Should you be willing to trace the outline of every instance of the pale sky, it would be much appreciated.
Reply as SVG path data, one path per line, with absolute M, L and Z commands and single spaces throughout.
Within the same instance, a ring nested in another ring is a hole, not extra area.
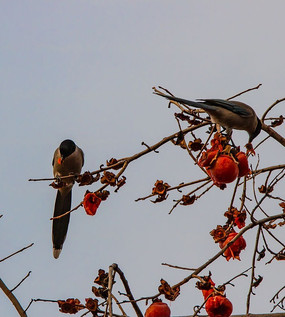
M 167 201 L 160 204 L 153 204 L 149 201 L 135 202 L 136 198 L 148 195 L 157 179 L 162 179 L 172 186 L 204 177 L 185 152 L 169 144 L 159 149 L 159 154 L 152 153 L 132 163 L 124 174 L 127 178 L 127 184 L 103 202 L 94 217 L 87 216 L 82 208 L 72 214 L 68 235 L 59 259 L 55 260 L 52 255 L 51 222 L 56 192 L 49 186 L 49 182 L 28 182 L 29 178 L 52 177 L 51 161 L 55 148 L 66 138 L 72 138 L 85 152 L 85 170 L 96 170 L 109 159 L 129 156 L 143 150 L 142 141 L 150 145 L 179 130 L 173 114 L 177 109 L 167 109 L 167 102 L 152 94 L 152 86 L 162 85 L 178 96 L 189 99 L 204 98 L 226 98 L 262 82 L 262 88 L 242 96 L 238 99 L 251 105 L 260 116 L 276 99 L 285 98 L 284 73 L 285 62 L 284 21 L 285 2 L 257 0 L 247 1 L 177 1 L 159 0 L 155 1 L 35 0 L 1 0 L 0 7 L 1 127 L 1 212 L 0 259 L 33 242 L 35 246 L 1 264 L 1 278 L 11 289 L 31 270 L 31 276 L 14 292 L 25 309 L 31 298 L 58 299 L 92 297 L 91 286 L 99 268 L 106 269 L 115 261 L 124 272 L 136 298 L 155 295 L 161 277 L 173 285 L 189 274 L 162 266 L 161 262 L 190 267 L 198 267 L 220 250 L 208 233 L 224 220 L 223 214 L 229 205 L 233 184 L 223 191 L 216 188 L 192 206 L 179 207 L 169 216 L 174 199 L 180 198 L 179 192 L 173 193 Z M 264 282 L 255 290 L 256 294 L 252 299 L 252 313 L 268 313 L 273 306 L 269 301 L 276 291 L 284 285 L 284 261 L 265 266 L 265 261 L 259 264 L 256 273 L 264 276 Z M 211 271 L 217 284 L 221 284 L 251 266 L 252 251 L 254 246 L 255 233 L 244 235 L 249 247 L 241 254 L 242 261 L 227 262 L 222 257 L 202 273 Z M 202 296 L 192 281 L 181 288 L 181 296 L 170 304 L 173 316 L 191 315 L 193 306 L 203 303 Z M 239 278 L 233 287 L 227 287 L 227 294 L 234 306 L 234 313 L 244 313 L 249 278 Z M 260 148 L 260 167 L 284 163 L 283 147 L 274 140 Z M 55 303 L 34 303 L 28 311 L 28 316 L 63 316 Z M 4 294 L 0 291 L 0 315 L 13 317 L 18 315 Z M 88 187 L 75 186 L 73 192 L 73 207 L 81 201 L 86 190 L 96 191 L 101 184 L 96 183 Z M 243 146 L 248 138 L 245 132 L 234 132 L 235 141 Z M 284 114 L 284 102 L 271 115 Z M 271 202 L 272 213 L 281 212 L 276 202 Z M 115 290 L 125 292 L 118 281 Z M 263 131 L 255 142 L 262 140 L 266 136 Z M 134 317 L 132 310 L 125 305 L 126 311 Z M 144 313 L 146 307 L 142 301 L 140 305 Z M 277 130 L 284 135 L 284 126 Z M 256 165 L 257 156 L 250 162 Z

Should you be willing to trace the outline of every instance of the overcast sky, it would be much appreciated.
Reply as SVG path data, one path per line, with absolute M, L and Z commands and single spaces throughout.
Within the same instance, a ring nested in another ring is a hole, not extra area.
M 108 159 L 128 156 L 143 150 L 142 141 L 150 145 L 177 131 L 177 123 L 173 116 L 176 109 L 167 109 L 167 102 L 152 94 L 152 86 L 162 85 L 178 96 L 190 99 L 201 98 L 226 98 L 262 82 L 262 87 L 239 98 L 250 105 L 261 115 L 276 99 L 285 97 L 284 75 L 285 63 L 284 21 L 285 2 L 256 0 L 246 1 L 183 1 L 127 1 L 63 0 L 59 1 L 29 0 L 0 0 L 0 42 L 1 158 L 1 244 L 0 259 L 33 242 L 33 247 L 1 264 L 1 278 L 11 289 L 31 270 L 31 276 L 14 292 L 24 308 L 32 298 L 57 299 L 76 297 L 83 301 L 87 297 L 92 297 L 91 288 L 99 268 L 107 269 L 115 261 L 125 273 L 136 298 L 156 294 L 161 276 L 173 285 L 184 278 L 188 273 L 161 266 L 162 262 L 191 267 L 197 267 L 219 251 L 208 232 L 225 221 L 223 215 L 229 204 L 233 185 L 223 192 L 216 188 L 192 206 L 178 208 L 168 216 L 174 200 L 180 197 L 180 193 L 173 193 L 169 200 L 160 204 L 153 204 L 149 201 L 135 202 L 136 198 L 149 194 L 156 179 L 162 179 L 173 185 L 194 180 L 203 176 L 184 151 L 169 144 L 160 149 L 158 154 L 152 153 L 132 163 L 126 171 L 127 183 L 118 193 L 111 192 L 109 199 L 101 204 L 95 217 L 87 216 L 82 209 L 73 213 L 66 242 L 58 261 L 52 257 L 51 221 L 56 192 L 45 182 L 28 182 L 29 178 L 53 177 L 51 163 L 54 149 L 66 138 L 72 138 L 85 152 L 85 170 L 95 170 Z M 284 262 L 265 266 L 264 262 L 258 264 L 257 274 L 266 275 L 252 300 L 252 313 L 270 312 L 272 305 L 269 301 L 275 292 L 284 285 Z M 251 266 L 251 256 L 254 245 L 254 233 L 245 235 L 249 247 L 241 254 L 242 261 L 227 262 L 222 257 L 210 267 L 216 283 L 221 284 Z M 193 306 L 203 303 L 194 281 L 182 287 L 180 297 L 171 304 L 172 315 L 191 315 Z M 234 313 L 243 313 L 250 279 L 241 278 L 226 291 L 234 306 Z M 284 149 L 275 141 L 270 141 L 260 149 L 260 167 L 284 163 Z M 34 303 L 28 311 L 28 316 L 63 316 L 55 303 Z M 0 291 L 0 316 L 18 316 L 4 294 Z M 87 188 L 74 186 L 73 206 L 80 202 Z M 235 141 L 243 147 L 248 136 L 243 132 L 235 132 Z M 285 114 L 283 103 L 271 115 Z M 95 183 L 89 190 L 95 191 L 101 184 Z M 255 142 L 260 141 L 266 134 L 262 132 Z M 274 201 L 273 213 L 280 211 Z M 116 290 L 124 291 L 118 281 Z M 284 126 L 277 130 L 284 135 Z M 256 165 L 257 157 L 250 162 Z M 130 315 L 135 314 L 125 306 Z

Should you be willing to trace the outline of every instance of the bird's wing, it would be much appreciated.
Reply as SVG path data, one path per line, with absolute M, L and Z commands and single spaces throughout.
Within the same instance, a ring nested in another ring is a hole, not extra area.
M 199 99 L 197 100 L 201 101 L 210 106 L 220 107 L 228 110 L 238 115 L 243 117 L 247 117 L 251 115 L 252 113 L 246 108 L 241 106 L 245 104 L 238 103 L 234 101 L 229 101 L 221 99 Z

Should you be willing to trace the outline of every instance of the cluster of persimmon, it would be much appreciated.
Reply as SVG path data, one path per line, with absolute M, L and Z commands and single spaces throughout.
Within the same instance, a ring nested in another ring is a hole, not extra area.
M 218 133 L 216 133 L 211 141 L 211 148 L 202 152 L 201 157 L 198 162 L 198 165 L 206 170 L 207 174 L 210 176 L 214 183 L 216 185 L 222 189 L 226 188 L 226 184 L 234 181 L 237 177 L 241 177 L 249 175 L 250 171 L 246 154 L 237 150 L 229 145 L 226 137 L 222 136 Z
M 235 239 L 234 242 L 231 242 L 238 234 L 234 229 L 235 226 L 240 229 L 245 226 L 246 214 L 245 210 L 239 211 L 236 207 L 232 207 L 224 214 L 227 218 L 227 222 L 224 226 L 218 225 L 216 229 L 213 229 L 210 233 L 214 239 L 215 243 L 219 243 L 220 248 L 223 249 L 227 244 L 231 243 L 228 247 L 224 252 L 224 256 L 228 262 L 231 258 L 240 260 L 240 252 L 246 248 L 246 242 L 242 235 Z
M 215 289 L 215 284 L 211 278 L 211 275 L 200 278 L 200 281 L 196 283 L 196 287 L 201 290 L 205 301 L 205 309 L 210 317 L 227 317 L 231 316 L 233 308 L 232 304 L 229 300 L 224 294 L 225 286 L 220 286 Z

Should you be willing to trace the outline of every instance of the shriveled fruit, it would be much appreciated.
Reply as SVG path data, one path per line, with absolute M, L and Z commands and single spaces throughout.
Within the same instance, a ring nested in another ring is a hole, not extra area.
M 208 281 L 207 289 L 202 289 L 202 293 L 205 300 L 209 297 L 208 296 L 214 292 L 214 289 L 211 287 L 216 285 L 215 284 L 210 277 Z
M 235 241 L 225 250 L 224 255 L 226 258 L 228 262 L 231 258 L 240 260 L 240 259 L 239 255 L 242 250 L 246 248 L 246 243 L 245 239 L 241 236 Z M 220 247 L 222 248 L 226 246 L 230 241 L 234 239 L 234 238 L 237 234 L 237 232 L 231 232 L 228 236 L 226 240 L 224 242 L 220 243 Z
M 232 303 L 225 297 L 220 295 L 216 295 L 209 298 L 206 303 L 205 308 L 209 316 L 210 317 L 228 317 L 231 315 L 233 308 Z
M 150 305 L 147 309 L 145 313 L 145 317 L 170 317 L 170 309 L 167 304 L 162 302 L 163 301 L 156 301 Z
M 236 163 L 231 156 L 223 154 L 218 156 L 215 162 L 211 168 L 210 167 L 211 176 L 214 181 L 215 182 L 219 184 L 230 183 L 234 181 L 237 177 L 239 173 L 238 165 Z

